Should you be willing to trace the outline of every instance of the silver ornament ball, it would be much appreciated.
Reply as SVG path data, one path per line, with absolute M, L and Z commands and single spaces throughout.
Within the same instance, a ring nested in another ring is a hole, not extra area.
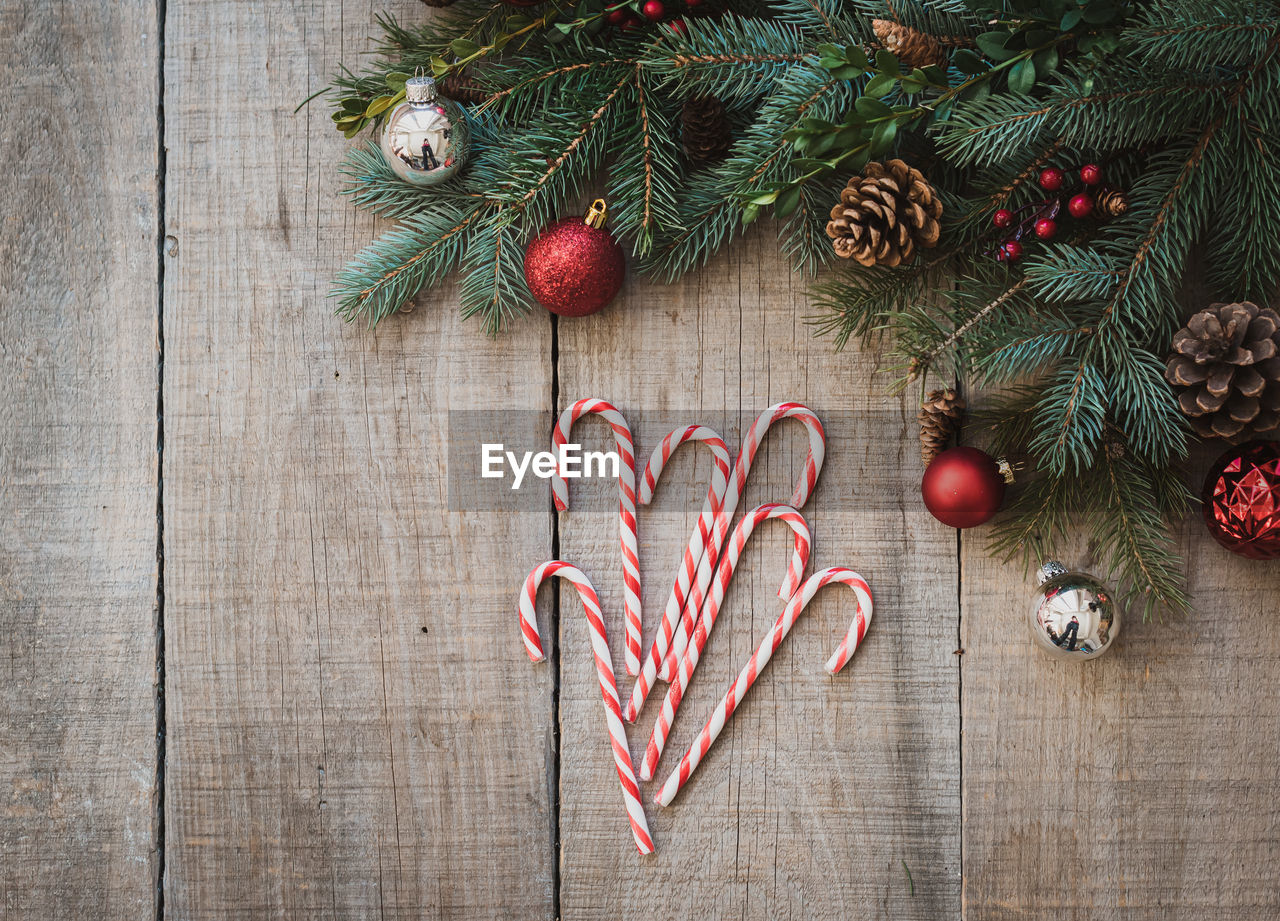
M 1037 646 L 1055 657 L 1079 661 L 1095 658 L 1105 653 L 1112 645 L 1120 629 L 1120 612 L 1112 593 L 1101 581 L 1089 574 L 1071 571 L 1057 561 L 1044 564 L 1040 570 L 1040 588 L 1031 605 L 1028 623 Z
M 465 163 L 469 149 L 470 133 L 465 111 L 456 102 L 438 97 L 434 78 L 418 76 L 409 79 L 405 85 L 406 99 L 387 114 L 381 133 L 380 148 L 390 168 L 404 181 L 419 187 L 433 186 L 456 176 Z

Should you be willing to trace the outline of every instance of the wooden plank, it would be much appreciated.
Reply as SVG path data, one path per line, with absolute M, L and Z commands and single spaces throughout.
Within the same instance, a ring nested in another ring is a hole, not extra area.
M 0 913 L 7 917 L 139 918 L 151 915 L 157 867 L 153 830 L 155 778 L 157 238 L 156 10 L 151 2 L 0 5 L 0 70 L 9 96 L 0 150 L 10 174 L 0 245 Z
M 522 575 L 492 564 L 511 546 L 551 547 L 548 513 L 506 515 L 450 509 L 444 468 L 449 407 L 545 408 L 551 399 L 550 324 L 541 317 L 496 342 L 459 321 L 451 292 L 430 294 L 413 314 L 391 318 L 375 332 L 338 321 L 326 296 L 329 277 L 376 229 L 340 199 L 335 169 L 344 146 L 322 105 L 291 113 L 341 62 L 357 65 L 372 11 L 333 0 L 258 3 L 177 1 L 169 4 L 166 52 L 169 227 L 179 246 L 166 274 L 167 389 L 166 524 L 170 704 L 167 913 L 178 918 L 536 918 L 554 915 L 550 801 L 542 768 L 551 751 L 551 670 L 531 668 L 520 649 L 514 603 Z
M 879 602 L 867 642 L 841 677 L 829 678 L 821 666 L 853 615 L 852 594 L 836 587 L 823 593 L 790 636 L 680 797 L 666 810 L 648 806 L 658 854 L 640 860 L 630 843 L 586 650 L 585 622 L 564 599 L 561 703 L 563 918 L 848 918 L 938 919 L 959 914 L 959 743 L 955 537 L 931 521 L 915 497 L 919 466 L 911 401 L 886 398 L 872 376 L 877 360 L 872 352 L 836 354 L 805 325 L 804 281 L 783 265 L 768 234 L 753 235 L 700 275 L 670 289 L 633 282 L 607 314 L 560 325 L 560 403 L 586 396 L 607 397 L 635 418 L 641 456 L 647 454 L 667 430 L 695 419 L 719 427 L 735 449 L 742 432 L 765 406 L 787 398 L 807 402 L 828 424 L 829 450 L 820 485 L 804 514 L 815 531 L 814 566 L 850 564 L 867 577 Z M 783 607 L 775 595 L 791 545 L 785 526 L 771 525 L 748 547 L 661 764 L 660 777 L 676 763 L 723 691 Z M 709 473 L 705 456 L 677 459 L 653 508 L 640 511 L 646 635 L 654 629 L 700 501 Z M 610 484 L 592 483 L 578 487 L 574 508 L 560 517 L 561 555 L 582 565 L 602 589 L 616 661 L 621 664 L 621 587 Z M 803 454 L 804 437 L 794 422 L 771 434 L 750 481 L 743 508 L 790 496 Z M 641 756 L 661 697 L 651 700 L 631 734 L 632 751 Z M 607 437 L 602 423 L 583 423 L 582 440 L 593 445 Z M 659 784 L 641 785 L 648 800 Z
M 1276 565 L 1246 561 L 1219 549 L 1194 517 L 1179 538 L 1189 564 L 1194 612 L 1190 617 L 1125 623 L 1115 649 L 1093 663 L 1061 663 L 1032 649 L 1023 621 L 1033 592 L 1034 577 L 984 558 L 981 533 L 965 537 L 963 594 L 964 828 L 965 916 L 970 919 L 1052 918 L 1061 921 L 1212 918 L 1227 921 L 1276 917 L 1280 910 L 1275 868 L 1280 855 L 1280 810 L 1274 792 L 1280 777 L 1280 637 L 1274 629 L 1280 574 Z M 1064 563 L 1102 575 L 1083 543 L 1063 552 Z M 1211 457 L 1205 452 L 1190 473 L 1198 485 Z

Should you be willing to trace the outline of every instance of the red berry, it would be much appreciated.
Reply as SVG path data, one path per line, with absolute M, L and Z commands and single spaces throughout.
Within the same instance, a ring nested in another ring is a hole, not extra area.
M 624 31 L 631 31 L 641 26 L 644 21 L 633 14 L 628 14 L 627 18 L 620 28 Z
M 645 18 L 652 22 L 658 22 L 665 16 L 665 8 L 661 0 L 647 0 L 642 7 L 642 11 Z
M 1007 209 L 998 209 L 993 216 L 993 223 L 996 228 L 1007 228 L 1012 224 L 1013 218 L 1013 213 Z
M 1081 193 L 1072 197 L 1068 203 L 1068 209 L 1071 215 L 1076 218 L 1084 218 L 1089 216 L 1092 212 L 1094 205 L 1093 198 L 1087 194 Z
M 1080 173 L 1081 179 L 1084 184 L 1090 186 L 1099 184 L 1102 180 L 1102 170 L 1097 164 L 1087 164 L 1081 167 Z
M 687 26 L 683 19 L 671 21 L 670 25 L 671 29 L 680 35 L 683 36 L 687 35 Z
M 1002 246 L 1002 251 L 1006 259 L 1010 261 L 1016 260 L 1022 256 L 1023 250 L 1021 243 L 1016 240 L 1009 240 Z
M 607 21 L 614 26 L 621 26 L 627 19 L 628 14 L 626 8 L 619 8 L 610 11 L 607 15 Z
M 1044 240 L 1049 240 L 1056 234 L 1057 226 L 1055 222 L 1050 219 L 1044 218 L 1036 221 L 1034 227 L 1034 231 L 1037 237 Z
M 1048 191 L 1056 191 L 1061 188 L 1064 181 L 1064 175 L 1061 169 L 1055 167 L 1046 168 L 1040 172 L 1038 180 L 1041 187 Z

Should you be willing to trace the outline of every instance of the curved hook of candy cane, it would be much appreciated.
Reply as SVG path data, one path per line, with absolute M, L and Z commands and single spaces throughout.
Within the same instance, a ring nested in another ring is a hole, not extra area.
M 552 446 L 558 458 L 562 446 L 566 444 L 573 424 L 584 415 L 593 414 L 602 416 L 609 424 L 613 432 L 620 460 L 618 476 L 620 536 L 624 591 L 625 635 L 625 668 L 628 675 L 633 676 L 639 674 L 642 645 L 641 594 L 636 518 L 635 459 L 631 430 L 622 414 L 611 404 L 603 400 L 589 398 L 579 400 L 560 414 L 552 432 Z M 555 505 L 560 512 L 569 508 L 568 486 L 562 470 L 558 467 L 550 482 Z
M 788 597 L 795 593 L 808 561 L 811 544 L 811 531 L 798 511 L 788 506 L 772 504 L 756 508 L 741 521 L 731 537 L 726 553 L 721 560 L 711 594 L 704 606 L 673 681 L 669 687 L 654 725 L 641 767 L 641 781 L 651 780 L 664 748 L 677 712 L 716 621 L 729 584 L 743 548 L 756 527 L 765 521 L 775 518 L 783 520 L 794 531 L 794 550 L 787 581 L 794 577 Z M 628 705 L 628 716 L 634 699 L 634 694 Z
M 792 599 L 714 710 L 711 716 L 677 767 L 668 777 L 653 800 L 661 806 L 669 805 L 697 767 L 761 671 L 765 667 L 799 615 L 821 587 L 834 582 L 848 585 L 857 595 L 857 611 L 845 638 L 825 667 L 833 674 L 843 667 L 864 637 L 872 616 L 873 602 L 867 582 L 857 573 L 842 566 L 823 570 L 809 577 Z
M 589 580 L 579 569 L 564 561 L 554 560 L 535 567 L 527 577 L 519 602 L 519 620 L 526 651 L 534 662 L 542 661 L 544 655 L 536 622 L 536 596 L 538 588 L 545 579 L 554 576 L 570 581 L 579 593 L 589 625 L 593 651 L 613 755 L 635 844 L 641 854 L 653 853 L 654 847 L 640 798 L 624 727 L 621 720 L 619 696 L 599 600 L 596 592 Z
M 704 558 L 699 563 L 693 591 L 686 597 L 682 620 L 691 625 L 696 621 L 708 589 L 718 556 L 744 490 L 751 469 L 765 434 L 777 422 L 791 418 L 800 421 L 806 428 L 809 445 L 801 474 L 788 504 L 797 510 L 806 504 L 815 486 L 825 458 L 825 433 L 821 422 L 812 410 L 800 403 L 789 401 L 775 404 L 760 414 L 746 432 L 727 487 L 721 513 L 717 518 Z M 658 674 L 660 680 L 671 681 L 680 658 L 685 652 L 678 635 Z
M 646 659 L 655 659 L 655 672 L 667 654 L 676 623 L 685 607 L 685 601 L 710 537 L 710 533 L 724 498 L 730 466 L 729 450 L 722 438 L 707 426 L 691 425 L 669 433 L 655 450 L 645 468 L 641 479 L 639 499 L 642 504 L 651 503 L 656 483 L 672 454 L 680 445 L 692 441 L 702 441 L 712 451 L 714 465 L 712 479 L 698 520 L 689 540 Z

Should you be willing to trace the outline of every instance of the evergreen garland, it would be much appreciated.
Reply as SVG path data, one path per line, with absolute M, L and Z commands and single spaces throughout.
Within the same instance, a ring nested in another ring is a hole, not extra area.
M 463 0 L 417 27 L 381 18 L 380 58 L 361 72 L 342 71 L 331 86 L 335 125 L 352 138 L 403 98 L 404 81 L 416 70 L 469 77 L 489 98 L 473 108 L 473 159 L 458 180 L 425 191 L 398 181 L 372 145 L 353 146 L 342 168 L 353 204 L 400 223 L 361 252 L 338 276 L 334 289 L 343 317 L 377 323 L 423 287 L 459 271 L 462 309 L 492 333 L 533 304 L 521 270 L 525 243 L 587 190 L 604 189 L 638 271 L 669 281 L 703 265 L 759 215 L 773 215 L 783 250 L 799 270 L 813 271 L 836 260 L 823 228 L 841 186 L 870 161 L 898 156 L 924 172 L 945 202 L 940 246 L 901 266 L 840 266 L 814 282 L 815 327 L 837 341 L 888 332 L 901 369 L 898 386 L 923 378 L 961 379 L 988 394 L 986 418 L 998 448 L 1025 457 L 1033 474 L 996 530 L 993 549 L 1014 555 L 1086 526 L 1141 610 L 1185 607 L 1183 564 L 1167 536 L 1189 499 L 1177 468 L 1187 454 L 1189 431 L 1162 373 L 1170 338 L 1186 318 L 1179 297 L 1193 255 L 1206 265 L 1205 279 L 1219 299 L 1269 301 L 1280 273 L 1280 2 L 1261 0 L 729 0 L 728 8 L 682 8 L 665 24 L 617 31 L 608 24 L 612 13 L 639 14 L 640 1 L 553 0 L 531 9 Z M 1066 232 L 1048 243 L 1027 236 L 1022 259 L 1001 258 L 1003 235 L 991 222 L 995 209 L 1036 210 L 1045 196 L 1035 180 L 1047 166 L 1074 174 L 1086 162 L 1100 165 L 1109 184 L 1127 195 L 1128 210 L 1108 220 L 1064 221 Z M 723 101 L 736 138 L 726 159 L 710 165 L 686 162 L 678 128 L 684 100 L 708 95 Z M 945 60 L 907 69 L 877 38 L 875 22 L 928 35 Z

